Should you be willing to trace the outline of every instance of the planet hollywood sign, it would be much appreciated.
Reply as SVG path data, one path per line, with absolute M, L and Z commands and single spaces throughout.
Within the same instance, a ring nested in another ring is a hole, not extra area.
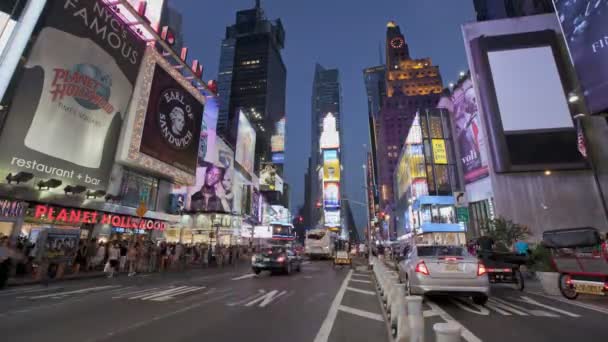
M 135 217 L 124 215 L 105 213 L 95 211 L 67 208 L 61 208 L 44 205 L 36 205 L 34 213 L 34 218 L 72 224 L 89 223 L 95 224 L 98 223 L 111 225 L 115 227 L 130 229 L 134 229 L 155 230 L 164 231 L 166 227 L 165 222 L 154 220 Z

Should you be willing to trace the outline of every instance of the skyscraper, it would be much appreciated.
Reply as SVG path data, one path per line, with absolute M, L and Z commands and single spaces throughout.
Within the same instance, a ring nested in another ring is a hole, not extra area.
M 392 21 L 387 24 L 386 43 L 386 96 L 376 122 L 377 132 L 377 162 L 380 204 L 383 210 L 391 210 L 394 202 L 393 181 L 393 175 L 400 152 L 415 115 L 418 109 L 433 108 L 439 100 L 443 87 L 438 65 L 434 67 L 430 58 L 413 59 L 410 55 L 409 47 L 398 25 Z
M 376 153 L 377 145 L 377 119 L 385 97 L 386 97 L 386 70 L 385 65 L 380 65 L 378 66 L 370 67 L 363 70 L 365 84 L 368 104 L 368 117 L 370 133 L 370 141 L 371 145 L 372 161 L 375 161 L 377 157 Z M 372 162 L 373 174 L 377 174 L 376 162 Z M 374 179 L 374 183 L 376 183 L 377 179 Z
M 258 170 L 261 161 L 271 161 L 270 139 L 275 129 L 277 122 L 285 116 L 286 69 L 281 56 L 281 50 L 284 46 L 285 34 L 280 18 L 274 21 L 267 20 L 258 0 L 254 8 L 237 12 L 235 25 L 227 27 L 225 38 L 222 42 L 218 83 L 218 90 L 221 101 L 218 122 L 218 133 L 232 143 L 236 142 L 238 115 L 239 109 L 243 111 L 256 131 L 256 170 Z
M 320 140 L 323 129 L 324 118 L 330 113 L 336 118 L 336 128 L 339 133 L 341 140 L 341 92 L 339 72 L 338 69 L 327 69 L 316 63 L 313 84 L 311 103 L 311 153 L 308 173 L 310 178 L 310 188 L 306 190 L 310 192 L 310 218 L 312 227 L 320 220 L 322 210 L 316 206 L 317 202 L 322 201 L 322 178 L 319 172 L 323 165 L 321 155 Z

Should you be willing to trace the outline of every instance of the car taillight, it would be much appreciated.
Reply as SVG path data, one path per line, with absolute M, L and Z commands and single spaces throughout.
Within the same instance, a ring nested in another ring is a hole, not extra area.
M 571 286 L 572 286 L 572 280 L 571 276 L 567 275 L 565 277 L 565 281 L 566 285 Z
M 482 263 L 478 263 L 477 276 L 481 276 L 487 273 L 487 271 L 486 267 Z
M 604 291 L 608 291 L 608 280 L 606 283 L 605 281 L 604 287 Z
M 425 275 L 429 275 L 429 273 L 428 269 L 425 264 L 424 261 L 421 261 L 416 265 L 415 270 L 416 273 L 420 273 Z
M 281 263 L 285 261 L 285 257 L 283 256 L 281 256 L 277 258 L 277 262 Z
M 453 261 L 463 260 L 465 258 L 459 257 L 440 257 L 437 259 L 441 260 L 450 261 L 454 262 Z

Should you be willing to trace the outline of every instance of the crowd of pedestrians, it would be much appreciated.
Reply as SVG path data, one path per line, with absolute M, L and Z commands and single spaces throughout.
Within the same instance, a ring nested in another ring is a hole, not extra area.
M 36 246 L 27 240 L 20 238 L 13 242 L 6 236 L 0 236 L 0 289 L 4 287 L 10 277 L 20 278 L 35 277 L 44 269 L 45 276 L 40 278 L 55 278 L 59 269 L 62 269 L 62 274 L 77 274 L 85 272 L 104 272 L 109 278 L 121 273 L 132 276 L 138 273 L 143 273 L 173 271 L 181 271 L 187 268 L 198 267 L 222 267 L 235 264 L 245 256 L 249 254 L 248 248 L 241 246 L 227 246 L 219 244 L 212 245 L 203 243 L 191 244 L 128 240 L 99 241 L 94 238 L 89 240 L 81 239 L 75 257 L 71 260 L 43 260 L 37 252 Z

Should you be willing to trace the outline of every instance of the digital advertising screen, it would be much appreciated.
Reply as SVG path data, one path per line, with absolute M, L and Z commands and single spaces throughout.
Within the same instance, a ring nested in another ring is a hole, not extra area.
M 324 206 L 327 210 L 331 208 L 336 209 L 340 207 L 340 182 L 324 182 L 323 186 L 324 190 L 323 194 Z
M 452 100 L 454 106 L 453 115 L 453 119 L 456 136 L 455 141 L 460 153 L 460 161 L 463 170 L 465 182 L 468 184 L 484 178 L 489 175 L 487 150 L 484 129 L 481 124 L 475 90 L 470 78 L 463 82 L 460 86 L 453 91 Z
M 592 114 L 608 109 L 608 61 L 608 6 L 608 1 L 604 0 L 585 1 L 561 0 L 554 0 L 555 6 L 565 39 L 579 80 L 583 89 L 583 95 Z
M 256 132 L 241 109 L 239 113 L 237 137 L 236 155 L 235 160 L 250 174 L 254 174 L 255 151 L 256 137 Z
M 121 129 L 134 88 L 145 49 L 145 42 L 120 20 L 107 20 L 115 15 L 102 0 L 84 1 L 49 1 L 34 33 L 30 48 L 24 55 L 23 72 L 15 72 L 14 91 L 0 137 L 0 146 L 9 147 L 0 149 L 0 169 L 4 174 L 24 172 L 44 180 L 53 179 L 60 180 L 66 185 L 81 185 L 91 189 L 106 189 L 114 159 Z M 3 16 L 5 28 L 11 23 Z
M 326 181 L 339 181 L 340 179 L 341 173 L 340 166 L 340 162 L 341 161 L 333 159 L 335 160 L 328 160 L 324 161 L 323 168 L 323 180 Z

